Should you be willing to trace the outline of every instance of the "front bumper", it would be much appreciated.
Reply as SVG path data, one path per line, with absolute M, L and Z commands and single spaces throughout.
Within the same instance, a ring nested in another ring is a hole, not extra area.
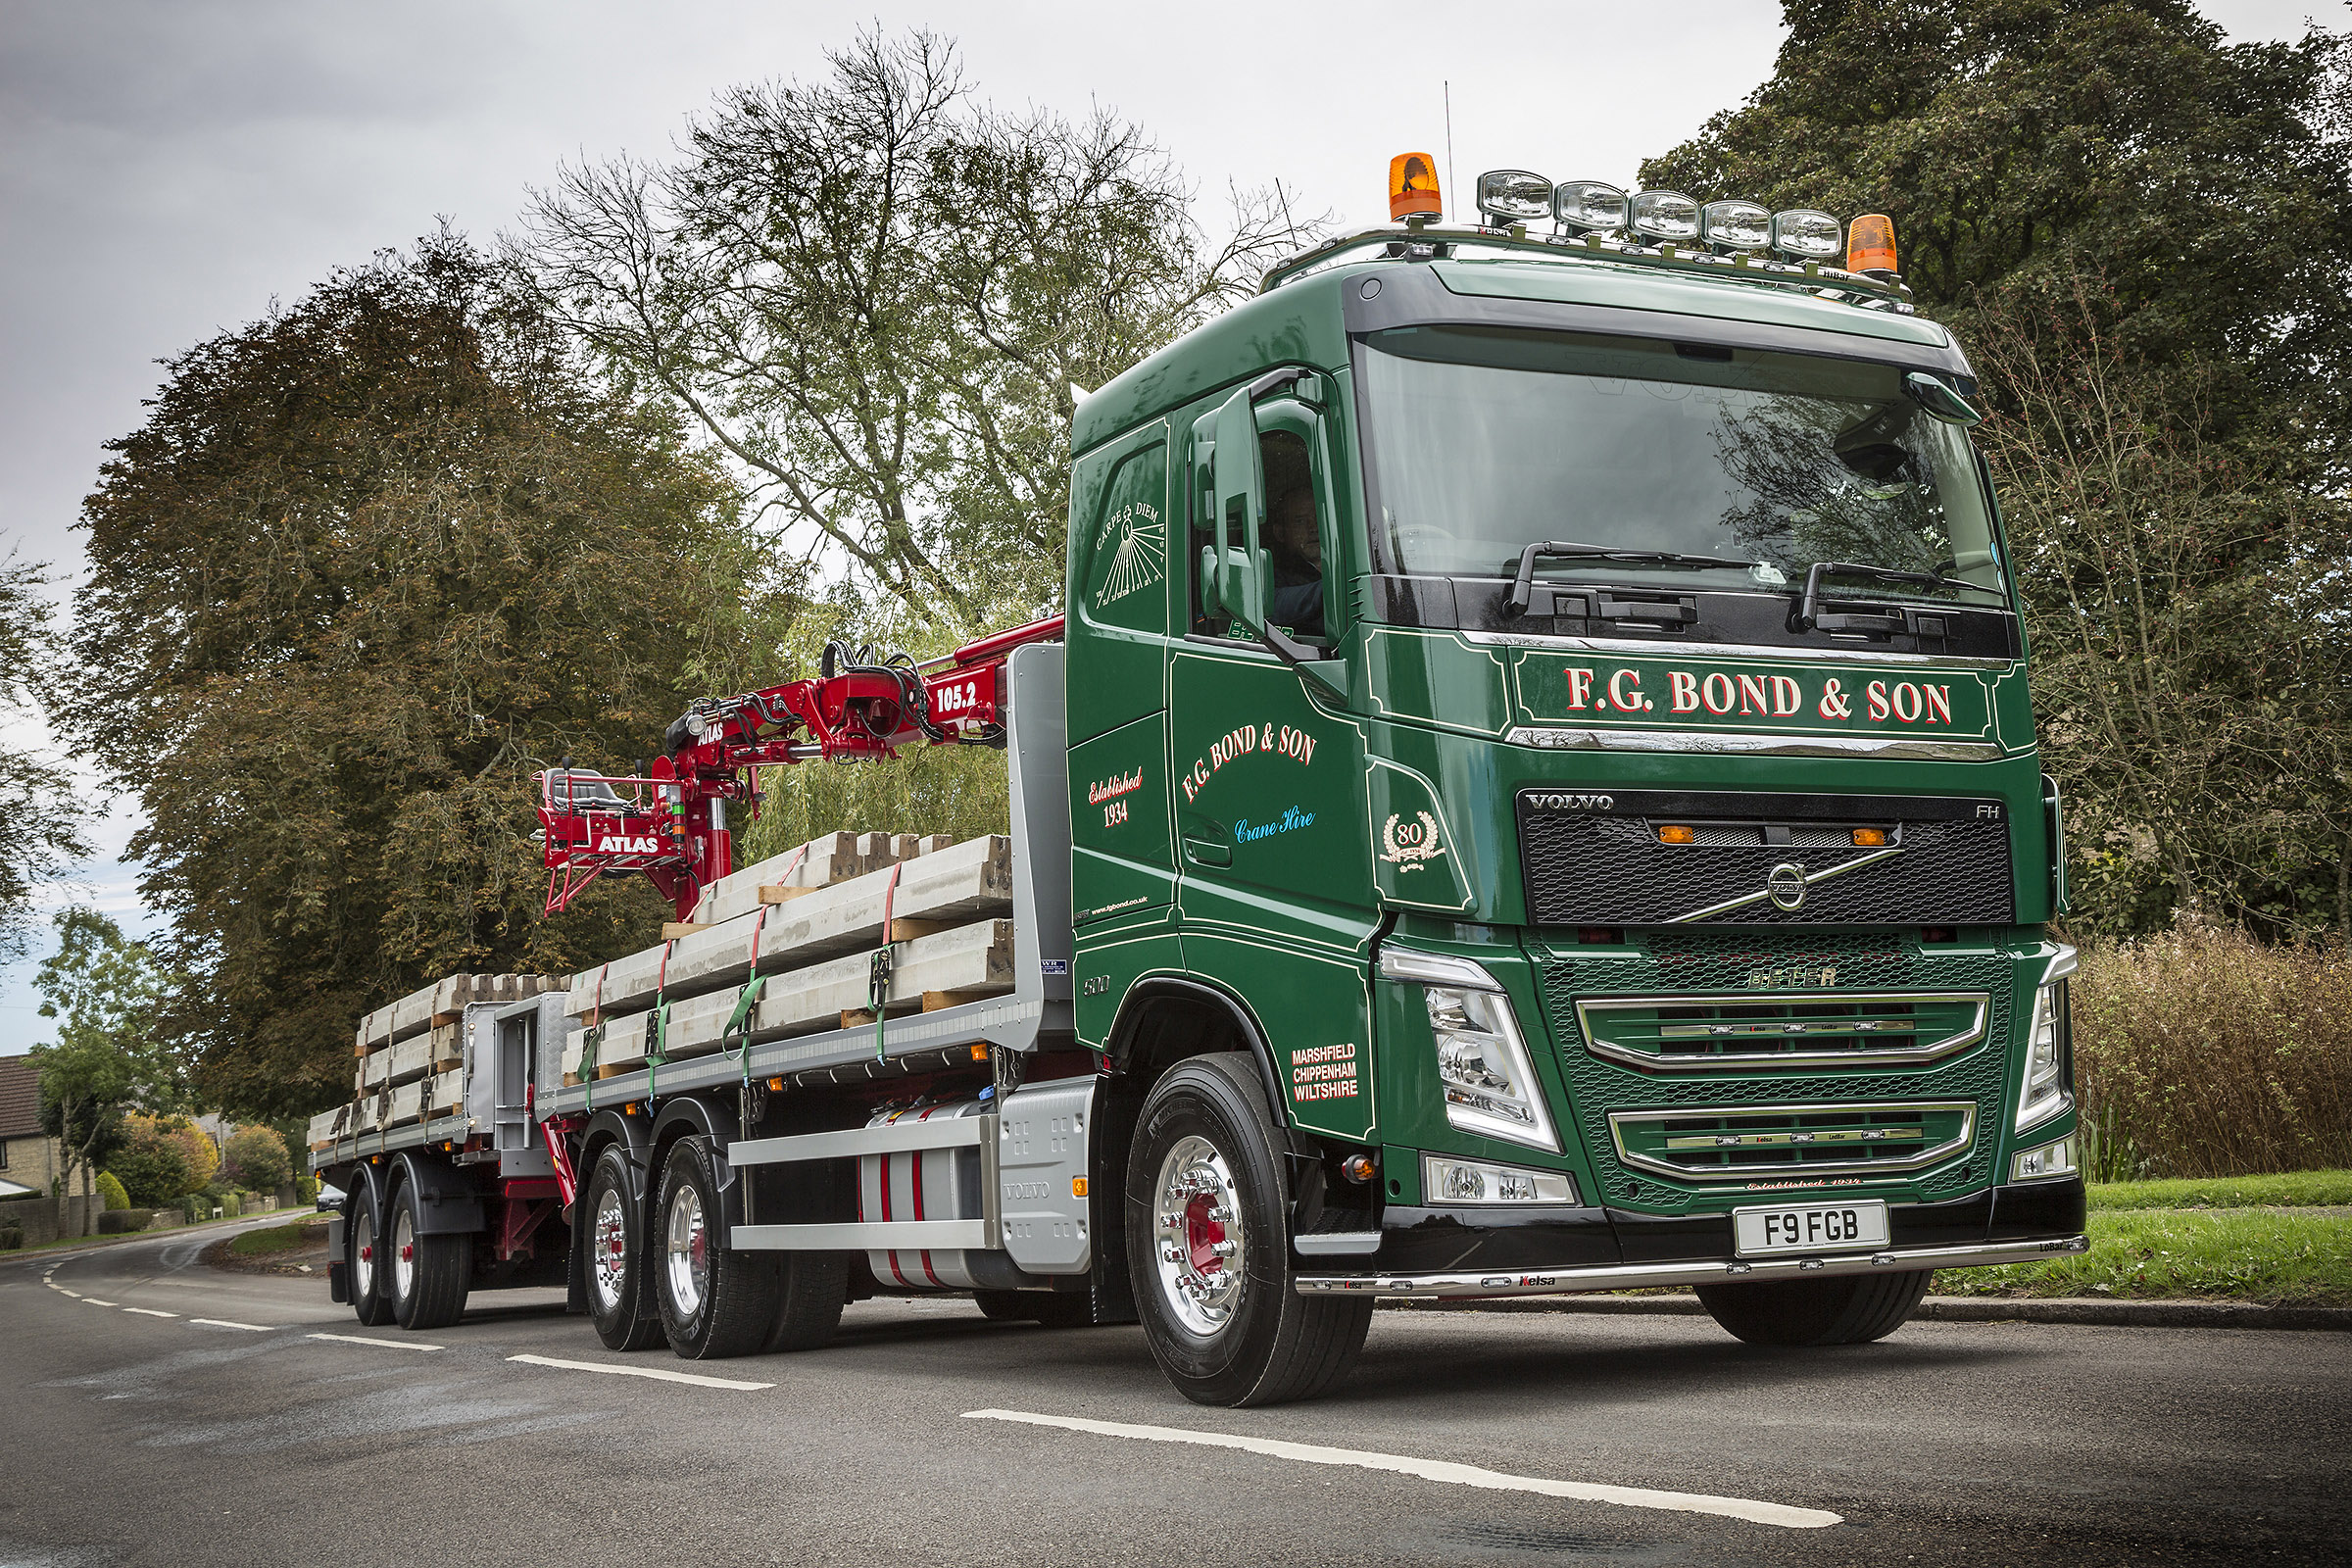
M 1449 1273 L 1344 1275 L 1300 1274 L 1295 1286 L 1301 1295 L 1349 1294 L 1424 1298 L 1561 1294 L 1693 1286 L 1871 1273 L 1883 1269 L 1907 1270 L 1997 1266 L 2087 1251 L 2087 1237 L 2080 1234 L 2037 1241 L 2016 1241 L 1924 1248 L 1893 1248 L 1867 1252 L 1748 1260 L 1718 1259 L 1586 1266 L 1508 1273 Z

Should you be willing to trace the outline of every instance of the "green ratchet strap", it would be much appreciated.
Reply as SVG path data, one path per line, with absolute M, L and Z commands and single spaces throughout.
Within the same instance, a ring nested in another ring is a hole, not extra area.
M 667 963 L 675 949 L 677 939 L 673 938 L 666 942 L 658 973 L 655 1003 L 647 1017 L 645 1055 L 648 1076 L 647 1099 L 649 1102 L 657 1097 L 658 1068 L 666 1061 L 664 1054 L 669 1008 L 665 996 Z
M 722 1054 L 738 1054 L 730 1049 L 730 1042 L 741 1039 L 740 1062 L 743 1083 L 748 1087 L 752 1078 L 749 1055 L 749 1043 L 750 1022 L 763 989 L 766 976 L 755 974 L 743 989 L 731 1013 L 722 1030 L 719 1046 Z
M 869 958 L 869 998 L 875 1016 L 876 1062 L 886 1062 L 886 1020 L 894 957 L 894 946 L 891 939 L 896 889 L 905 864 L 903 860 L 893 864 L 890 880 L 886 887 L 882 915 L 882 944 Z
M 597 1060 L 604 1035 L 604 1013 L 602 994 L 611 965 L 609 961 L 599 970 L 592 1006 L 595 1020 L 583 1034 L 583 1051 L 579 1070 L 584 1090 L 584 1110 L 593 1114 Z

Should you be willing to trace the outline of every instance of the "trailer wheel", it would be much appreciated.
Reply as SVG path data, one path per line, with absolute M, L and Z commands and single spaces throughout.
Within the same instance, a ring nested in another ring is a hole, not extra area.
M 460 1321 L 470 1281 L 473 1238 L 469 1235 L 424 1235 L 416 1185 L 404 1181 L 395 1200 L 382 1276 L 389 1285 L 390 1311 L 404 1330 L 424 1331 L 445 1327 Z
M 380 1326 L 392 1319 L 392 1308 L 383 1281 L 381 1225 L 369 1181 L 364 1175 L 358 1178 L 350 1201 L 346 1266 L 351 1303 L 358 1321 L 365 1326 Z
M 594 1167 L 586 1195 L 586 1272 L 590 1314 L 601 1342 L 610 1349 L 623 1351 L 646 1349 L 662 1341 L 662 1325 L 652 1299 L 650 1259 L 642 1243 L 638 1206 L 631 1199 L 632 1182 L 626 1154 L 616 1146 L 606 1149 Z
M 761 1350 L 779 1321 L 781 1282 L 777 1253 L 729 1250 L 711 1152 L 706 1139 L 694 1134 L 673 1144 L 663 1164 L 652 1257 L 662 1325 L 675 1353 L 687 1359 L 726 1358 Z
M 1275 1124 L 1250 1057 L 1238 1052 L 1188 1058 L 1159 1079 L 1142 1106 L 1126 1176 L 1127 1252 L 1139 1312 L 1152 1354 L 1178 1391 L 1197 1403 L 1227 1406 L 1260 1405 L 1312 1396 L 1346 1374 L 1360 1351 L 1373 1308 L 1369 1298 L 1308 1298 L 1296 1293 L 1287 1230 L 1288 1191 Z
M 1720 1326 L 1744 1342 L 1763 1346 L 1813 1347 L 1869 1343 L 1890 1334 L 1910 1316 L 1927 1291 L 1934 1271 L 1916 1270 L 1891 1273 L 1696 1287 L 1701 1303 Z

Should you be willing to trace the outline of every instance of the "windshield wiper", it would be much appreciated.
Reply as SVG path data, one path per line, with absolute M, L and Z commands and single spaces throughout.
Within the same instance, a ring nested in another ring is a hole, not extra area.
M 1815 630 L 1817 619 L 1816 612 L 1822 579 L 1829 574 L 1864 577 L 1883 582 L 1910 584 L 1936 589 L 1970 585 L 1958 584 L 1935 571 L 1915 571 L 1847 563 L 1823 562 L 1813 564 L 1808 569 L 1797 617 L 1799 630 Z
M 1508 604 L 1514 614 L 1525 614 L 1531 598 L 1534 567 L 1538 558 L 1582 559 L 1631 564 L 1707 568 L 1724 567 L 1745 570 L 1757 564 L 1714 557 L 1668 552 L 1619 548 L 1574 542 L 1552 541 L 1531 543 L 1521 552 Z

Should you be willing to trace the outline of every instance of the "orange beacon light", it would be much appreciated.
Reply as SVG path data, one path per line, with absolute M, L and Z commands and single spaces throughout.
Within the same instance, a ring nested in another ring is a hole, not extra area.
M 1887 276 L 1898 271 L 1894 235 L 1890 218 L 1880 213 L 1856 217 L 1849 225 L 1846 270 L 1852 272 Z
M 1389 202 L 1392 220 L 1401 220 L 1413 218 L 1437 218 L 1443 215 L 1442 197 L 1433 157 L 1426 153 L 1410 152 L 1392 158 L 1389 178 Z

